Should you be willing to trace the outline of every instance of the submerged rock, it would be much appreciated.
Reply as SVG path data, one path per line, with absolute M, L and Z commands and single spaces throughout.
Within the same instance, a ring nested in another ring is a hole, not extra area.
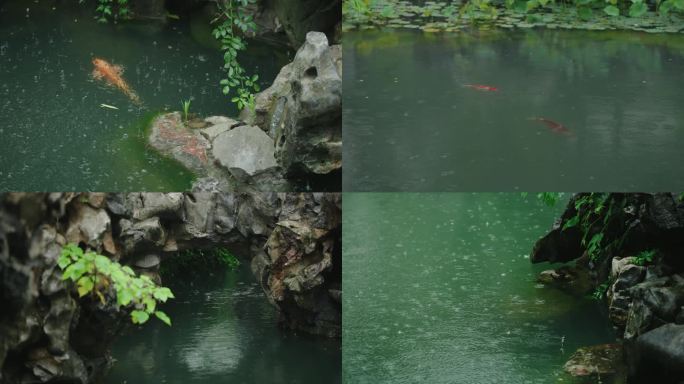
M 623 360 L 623 349 L 621 344 L 602 344 L 593 346 L 579 348 L 564 365 L 564 370 L 573 376 L 593 376 L 597 375 L 603 377 L 615 375 L 616 376 L 625 375 L 626 371 Z
M 586 267 L 579 266 L 564 266 L 554 270 L 547 270 L 540 273 L 537 279 L 538 282 L 547 285 L 549 285 L 576 296 L 583 296 L 590 292 L 592 288 L 592 281 L 589 275 L 589 271 Z

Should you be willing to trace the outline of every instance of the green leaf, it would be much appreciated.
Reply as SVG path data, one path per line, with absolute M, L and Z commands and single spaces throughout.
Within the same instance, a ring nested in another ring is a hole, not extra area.
M 77 288 L 79 295 L 79 297 L 82 297 L 89 293 L 93 289 L 94 285 L 94 282 L 92 277 L 88 276 L 84 276 L 79 279 L 77 283 L 78 287 Z
M 154 290 L 153 297 L 156 299 L 162 302 L 166 302 L 169 298 L 174 298 L 174 296 L 170 289 L 165 287 L 161 287 Z
M 153 313 L 156 317 L 168 325 L 171 326 L 171 320 L 164 312 L 160 311 L 157 311 Z
M 131 276 L 135 276 L 135 272 L 128 266 L 123 266 L 121 269 L 127 274 Z
M 102 273 L 109 275 L 111 272 L 111 268 L 112 263 L 109 258 L 106 257 L 101 255 L 96 255 L 94 262 L 95 268 Z
M 131 318 L 133 323 L 136 324 L 142 324 L 146 322 L 149 318 L 149 314 L 147 312 L 138 310 L 135 310 L 131 312 Z
M 663 16 L 667 16 L 667 15 L 671 10 L 673 6 L 673 2 L 669 0 L 665 0 L 667 1 L 662 2 L 659 7 L 658 10 L 659 14 Z M 684 0 L 679 1 L 683 4 L 684 4 Z
M 604 8 L 604 12 L 609 15 L 615 17 L 615 16 L 619 16 L 620 11 L 619 10 L 616 6 L 613 5 L 609 5 Z
M 577 12 L 579 17 L 583 20 L 590 20 L 593 14 L 592 10 L 591 9 L 586 7 L 581 7 L 583 8 L 579 8 Z
M 629 16 L 635 18 L 641 17 L 642 15 L 646 13 L 648 8 L 647 5 L 641 2 L 636 2 L 631 5 L 629 9 Z
M 62 278 L 63 280 L 70 279 L 73 281 L 77 281 L 87 270 L 87 266 L 84 260 L 79 260 L 74 263 L 70 265 L 66 268 L 65 272 Z
M 676 9 L 677 8 L 679 10 L 684 10 L 684 0 L 673 0 L 672 3 Z
M 69 254 L 62 253 L 59 258 L 58 261 L 58 266 L 63 270 L 69 265 L 70 265 L 72 261 Z
M 143 302 L 146 308 L 146 311 L 151 313 L 155 311 L 156 307 L 156 301 L 151 297 L 145 297 L 143 300 Z
M 127 287 L 120 287 L 120 288 L 117 292 L 117 303 L 122 306 L 127 306 L 133 299 L 133 295 L 129 288 Z
M 562 228 L 562 231 L 575 226 L 578 224 L 580 219 L 579 214 L 578 214 L 566 221 Z

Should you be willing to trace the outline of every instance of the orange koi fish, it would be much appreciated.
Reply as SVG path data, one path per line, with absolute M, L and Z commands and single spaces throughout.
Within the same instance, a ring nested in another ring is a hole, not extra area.
M 93 58 L 92 61 L 94 68 L 92 75 L 95 80 L 103 80 L 109 84 L 119 89 L 131 99 L 136 104 L 142 104 L 138 96 L 130 87 L 121 76 L 123 72 L 123 68 L 117 65 L 113 65 L 103 59 L 97 58 Z
M 558 134 L 571 135 L 573 134 L 568 128 L 561 124 L 552 120 L 541 117 L 532 117 L 527 120 L 537 121 L 544 124 L 553 132 Z
M 472 84 L 464 84 L 463 87 L 465 87 L 477 90 L 494 92 L 499 91 L 499 89 L 495 87 L 486 85 Z

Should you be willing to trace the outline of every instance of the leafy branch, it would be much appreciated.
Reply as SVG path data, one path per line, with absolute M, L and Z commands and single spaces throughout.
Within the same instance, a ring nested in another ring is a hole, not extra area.
M 143 275 L 137 276 L 131 268 L 120 264 L 111 260 L 105 256 L 89 251 L 85 252 L 75 244 L 64 245 L 57 264 L 63 270 L 62 281 L 69 280 L 76 284 L 79 297 L 83 297 L 89 294 L 99 299 L 102 304 L 106 303 L 105 295 L 110 287 L 116 292 L 117 306 L 131 308 L 131 319 L 134 324 L 143 324 L 153 315 L 163 322 L 170 326 L 172 321 L 165 313 L 157 309 L 158 303 L 163 303 L 174 296 L 169 288 L 157 286 L 148 276 Z
M 96 16 L 97 21 L 101 23 L 105 23 L 112 18 L 116 21 L 120 19 L 125 20 L 130 19 L 129 0 L 97 0 L 98 2 L 96 9 L 98 16 Z M 79 0 L 79 3 L 83 3 L 87 0 Z
M 248 107 L 253 110 L 255 102 L 254 94 L 261 89 L 257 83 L 258 75 L 248 75 L 237 59 L 238 53 L 246 49 L 246 41 L 240 36 L 256 30 L 256 25 L 251 16 L 244 11 L 247 6 L 256 2 L 256 0 L 218 0 L 216 4 L 219 9 L 219 13 L 211 23 L 216 25 L 212 32 L 214 36 L 221 44 L 221 49 L 224 54 L 224 70 L 227 76 L 220 81 L 223 93 L 227 95 L 234 91 L 234 96 L 230 99 L 241 109 Z

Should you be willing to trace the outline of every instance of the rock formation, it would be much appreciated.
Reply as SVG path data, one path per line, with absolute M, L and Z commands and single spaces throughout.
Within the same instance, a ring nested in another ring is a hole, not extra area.
M 329 46 L 328 41 L 324 34 L 317 32 L 309 32 L 306 37 L 306 41 L 297 53 L 293 61 L 282 69 L 271 87 L 257 95 L 254 114 L 243 113 L 243 118 L 251 124 L 255 124 L 267 132 L 276 142 L 275 156 L 287 175 L 326 175 L 341 171 L 341 150 L 342 146 L 341 124 L 342 68 L 341 46 Z
M 341 325 L 341 198 L 339 194 L 289 194 L 267 193 L 241 194 L 219 193 L 167 193 L 93 194 L 56 193 L 52 194 L 8 194 L 0 196 L 0 294 L 3 306 L 0 318 L 0 380 L 4 383 L 26 383 L 52 381 L 92 383 L 109 367 L 108 348 L 123 326 L 129 323 L 127 309 L 97 300 L 81 299 L 62 280 L 56 261 L 64 244 L 74 242 L 107 256 L 146 274 L 155 274 L 159 265 L 182 249 L 224 246 L 240 257 L 251 259 L 255 275 L 260 281 L 266 297 L 275 305 L 284 327 L 320 335 L 339 337 Z
M 599 296 L 605 296 L 609 317 L 624 345 L 631 377 L 636 380 L 643 378 L 662 383 L 678 382 L 684 378 L 681 352 L 684 348 L 684 327 L 678 325 L 684 323 L 684 203 L 677 197 L 668 193 L 652 194 L 603 194 L 595 198 L 586 194 L 574 195 L 560 219 L 549 233 L 537 242 L 530 257 L 533 262 L 563 262 L 584 260 L 585 269 L 575 267 L 574 271 L 584 271 L 585 277 L 591 281 Z M 548 281 L 551 276 L 568 274 L 546 271 L 542 277 Z M 598 239 L 594 250 L 589 250 L 591 239 Z M 576 224 L 571 224 L 576 217 L 586 217 Z M 578 203 L 580 199 L 586 202 L 593 199 L 593 204 Z
M 283 67 L 272 86 L 257 95 L 254 111 L 243 109 L 242 121 L 220 116 L 209 117 L 201 121 L 184 122 L 178 112 L 160 115 L 152 123 L 148 139 L 151 146 L 163 154 L 176 160 L 199 176 L 214 179 L 224 190 L 239 191 L 244 184 L 261 191 L 322 190 L 339 190 L 341 185 L 342 149 L 341 118 L 342 70 L 340 45 L 329 46 L 325 34 L 311 31 L 291 63 Z

